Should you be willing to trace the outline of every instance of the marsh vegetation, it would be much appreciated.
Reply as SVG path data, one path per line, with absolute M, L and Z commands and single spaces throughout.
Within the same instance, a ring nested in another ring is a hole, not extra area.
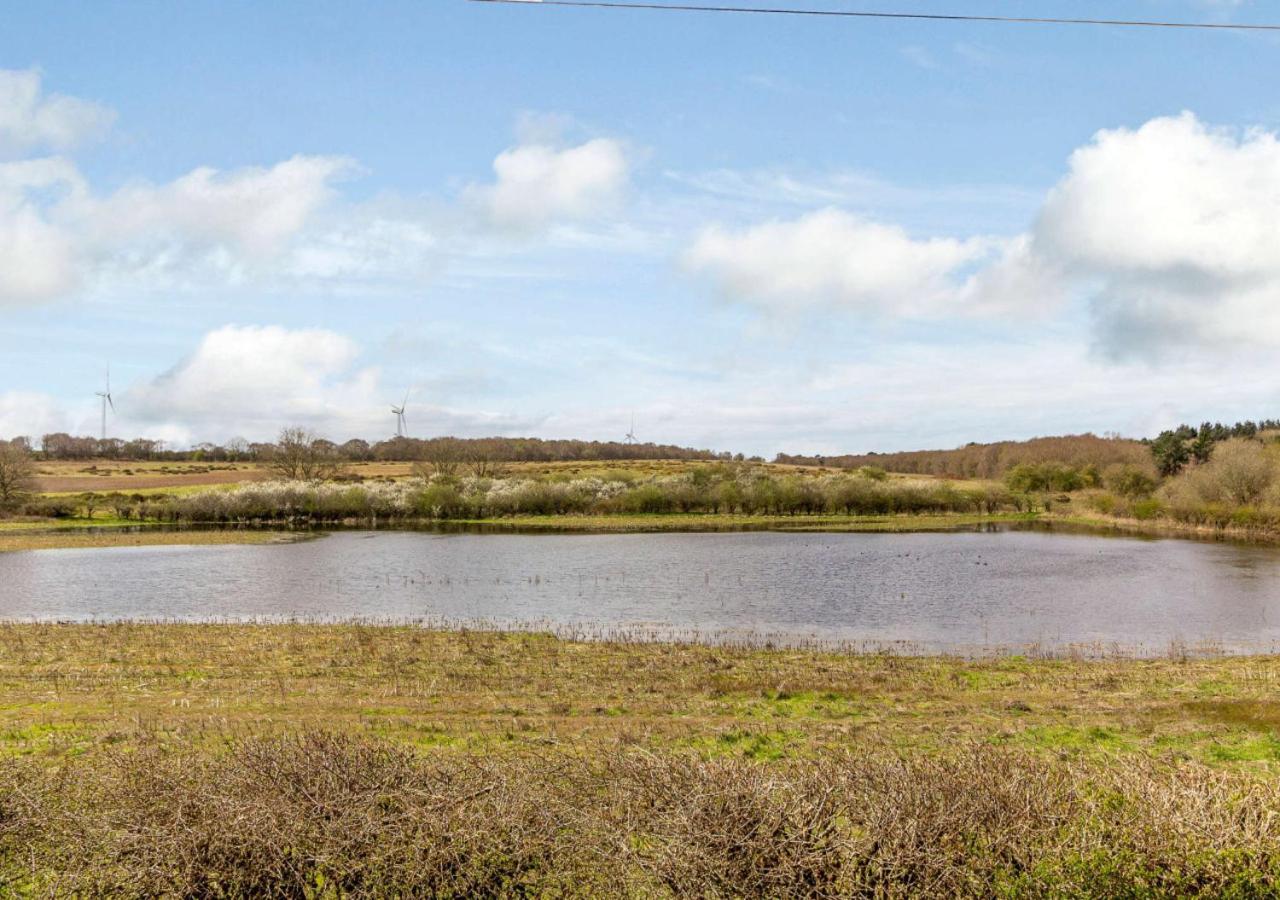
M 582 644 L 546 636 L 355 626 L 119 625 L 0 625 L 1 738 L 9 756 L 0 766 L 0 875 L 6 890 L 46 896 L 601 896 L 1261 896 L 1280 877 L 1275 682 L 1280 672 L 1275 658 L 1070 661 L 1013 659 L 974 661 L 623 642 Z

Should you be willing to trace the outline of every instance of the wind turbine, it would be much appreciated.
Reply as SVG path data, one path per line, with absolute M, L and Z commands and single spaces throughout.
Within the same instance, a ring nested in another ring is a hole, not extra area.
M 631 426 L 625 437 L 625 443 L 631 446 L 639 442 L 635 434 L 635 418 L 634 413 L 632 413 L 631 420 Z
M 105 390 L 100 392 L 95 392 L 95 395 L 101 399 L 101 439 L 104 443 L 107 439 L 107 414 L 108 406 L 110 406 L 112 412 L 114 412 L 114 405 L 110 389 L 109 365 L 106 372 L 106 379 Z
M 405 416 L 405 411 L 409 394 L 407 390 L 403 402 L 398 406 L 392 405 L 391 409 L 396 418 L 396 437 L 407 437 L 407 426 Z

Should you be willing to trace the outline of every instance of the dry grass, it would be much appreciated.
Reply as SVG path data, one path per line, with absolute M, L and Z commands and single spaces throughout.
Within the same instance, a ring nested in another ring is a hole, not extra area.
M 270 477 L 265 467 L 252 463 L 210 463 L 178 462 L 50 460 L 38 463 L 37 489 L 44 493 L 76 493 L 88 491 L 107 492 L 128 492 L 191 486 L 210 486 L 260 480 Z
M 220 530 L 164 530 L 156 528 L 118 528 L 63 530 L 51 531 L 46 524 L 38 528 L 24 529 L 13 528 L 0 531 L 0 553 L 20 551 L 59 549 L 98 549 L 126 547 L 249 544 L 276 543 L 295 540 L 297 536 L 281 532 L 230 529 Z

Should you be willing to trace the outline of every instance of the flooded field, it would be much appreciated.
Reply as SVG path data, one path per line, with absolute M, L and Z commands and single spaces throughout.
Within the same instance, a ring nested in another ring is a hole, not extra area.
M 1023 531 L 950 534 L 696 534 L 514 535 L 342 532 L 290 545 L 171 547 L 43 551 L 0 555 L 0 618 L 24 620 L 420 619 L 545 626 L 580 633 L 835 643 L 916 652 L 1053 651 L 1165 653 L 1182 648 L 1261 653 L 1280 646 L 1280 550 L 1240 545 Z

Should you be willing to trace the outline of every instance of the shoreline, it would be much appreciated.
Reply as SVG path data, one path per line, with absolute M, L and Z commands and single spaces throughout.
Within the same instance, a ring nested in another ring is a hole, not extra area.
M 685 533 L 769 531 L 886 533 L 961 530 L 1034 521 L 1034 517 L 1023 514 L 900 516 L 755 516 L 696 514 L 658 514 L 650 515 L 559 515 L 472 519 L 347 520 L 340 522 L 292 523 L 286 520 L 251 523 L 196 523 L 184 524 L 114 520 L 0 522 L 0 552 L 25 550 L 94 547 L 201 544 L 255 544 L 298 540 L 330 531 L 365 529 L 379 531 L 431 532 L 607 534 L 634 533 Z
M 486 534 L 726 534 L 771 531 L 779 533 L 864 534 L 960 533 L 987 528 L 1059 530 L 1102 536 L 1253 544 L 1271 548 L 1280 543 L 1280 534 L 1274 531 L 1183 524 L 1161 520 L 1144 521 L 1078 513 L 1033 512 L 984 515 L 829 516 L 825 515 L 770 516 L 720 515 L 716 513 L 654 513 L 650 515 L 562 515 L 479 518 L 398 518 L 394 520 L 346 520 L 335 522 L 276 520 L 253 522 L 171 522 L 120 520 L 116 518 L 64 520 L 0 521 L 0 553 L 23 550 L 233 544 L 291 543 L 336 531 L 354 530 Z
M 617 534 L 775 532 L 814 533 L 912 533 L 963 532 L 987 527 L 1061 529 L 1087 534 L 1274 545 L 1280 544 L 1280 532 L 1258 529 L 1195 525 L 1159 520 L 1124 519 L 1074 512 L 1064 514 L 1053 512 L 1021 513 L 849 516 L 839 515 L 750 515 L 689 513 L 515 516 L 472 519 L 376 519 L 317 522 L 284 519 L 229 523 L 183 523 L 125 520 L 115 518 L 91 519 L 0 520 L 0 553 L 28 550 L 146 546 L 287 543 L 332 531 L 354 530 L 498 534 Z

